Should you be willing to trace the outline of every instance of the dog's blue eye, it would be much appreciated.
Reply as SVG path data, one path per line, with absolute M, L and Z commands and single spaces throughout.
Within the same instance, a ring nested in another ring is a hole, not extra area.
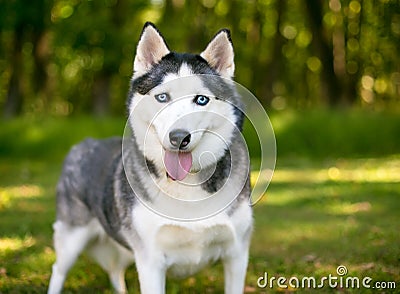
M 169 95 L 166 93 L 163 93 L 155 95 L 155 98 L 158 102 L 163 103 L 168 102 L 170 99 Z
M 202 95 L 197 95 L 194 99 L 194 101 L 197 105 L 201 106 L 205 106 L 210 100 L 207 96 Z

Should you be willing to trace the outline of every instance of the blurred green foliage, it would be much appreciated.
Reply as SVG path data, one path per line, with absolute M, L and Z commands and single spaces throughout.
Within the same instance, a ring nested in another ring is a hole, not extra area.
M 224 26 L 231 29 L 236 55 L 236 80 L 253 91 L 265 106 L 277 109 L 325 106 L 355 105 L 375 109 L 398 108 L 400 84 L 400 2 L 396 0 L 313 0 L 232 0 L 203 0 L 199 1 L 179 0 L 38 0 L 34 1 L 14 0 L 0 0 L 0 108 L 5 116 L 45 113 L 64 116 L 76 113 L 125 114 L 124 107 L 136 44 L 145 21 L 152 21 L 158 25 L 171 48 L 178 51 L 200 52 L 215 33 Z
M 398 155 L 400 147 L 400 118 L 397 114 L 386 112 L 381 113 L 362 110 L 341 111 L 315 110 L 276 112 L 269 113 L 276 137 L 278 161 L 283 158 L 290 160 L 292 158 L 311 158 L 317 161 L 338 158 L 363 158 L 389 156 Z M 76 116 L 72 118 L 34 117 L 23 117 L 3 122 L 0 131 L 0 160 L 5 158 L 19 160 L 31 159 L 40 160 L 51 160 L 57 162 L 61 162 L 73 144 L 77 143 L 87 137 L 103 138 L 113 136 L 122 136 L 125 125 L 125 118 L 119 117 L 94 118 L 90 116 Z M 252 161 L 256 166 L 260 156 L 259 141 L 258 137 L 250 123 L 246 121 L 243 132 L 248 146 Z

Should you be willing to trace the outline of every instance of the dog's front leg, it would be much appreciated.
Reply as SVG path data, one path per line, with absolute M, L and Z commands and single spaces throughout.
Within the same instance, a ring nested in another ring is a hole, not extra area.
M 225 290 L 225 294 L 243 294 L 244 290 L 246 274 L 248 261 L 248 247 L 234 255 L 229 256 L 223 259 L 224 268 Z
M 153 255 L 149 255 L 135 254 L 136 266 L 138 273 L 140 286 L 140 290 L 141 294 L 165 294 L 165 288 L 166 270 L 164 264 L 160 260 Z

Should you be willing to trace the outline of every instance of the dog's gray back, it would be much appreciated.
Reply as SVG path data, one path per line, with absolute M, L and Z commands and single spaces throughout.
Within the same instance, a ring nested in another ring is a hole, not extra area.
M 74 226 L 81 226 L 87 224 L 91 219 L 96 218 L 98 219 L 108 234 L 121 243 L 126 245 L 118 233 L 120 230 L 122 222 L 122 216 L 118 209 L 121 203 L 117 205 L 115 195 L 120 194 L 125 190 L 128 197 L 121 197 L 118 201 L 132 201 L 134 198 L 131 192 L 126 190 L 128 184 L 122 166 L 121 149 L 122 139 L 115 137 L 101 140 L 87 139 L 72 148 L 65 160 L 61 176 L 57 186 L 57 219 Z M 119 187 L 119 192 L 115 191 L 117 182 Z

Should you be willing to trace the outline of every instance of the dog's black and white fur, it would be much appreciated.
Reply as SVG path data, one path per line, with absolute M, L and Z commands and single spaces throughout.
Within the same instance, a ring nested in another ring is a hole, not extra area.
M 122 147 L 122 138 L 115 138 L 100 140 L 88 139 L 73 147 L 65 160 L 62 174 L 57 187 L 57 219 L 54 225 L 54 241 L 57 259 L 53 267 L 48 293 L 60 293 L 68 271 L 84 248 L 100 264 L 109 275 L 113 287 L 119 293 L 126 293 L 124 274 L 126 268 L 135 261 L 139 277 L 141 293 L 148 294 L 164 293 L 166 274 L 182 277 L 193 274 L 209 263 L 221 259 L 224 266 L 225 294 L 243 293 L 247 266 L 249 245 L 252 228 L 252 212 L 249 202 L 250 191 L 247 150 L 238 138 L 243 121 L 241 100 L 234 87 L 229 83 L 234 73 L 234 53 L 228 30 L 220 30 L 200 55 L 175 53 L 170 51 L 160 33 L 152 23 L 146 23 L 140 38 L 134 62 L 134 71 L 127 105 L 130 114 L 128 123 L 133 135 Z M 210 208 L 192 206 L 192 211 L 183 204 L 173 208 L 179 217 L 170 217 L 153 209 L 162 199 L 172 196 L 177 201 L 194 201 L 211 198 L 220 199 L 226 196 L 233 199 L 224 208 L 205 217 L 189 218 Z M 200 158 L 205 154 L 213 154 L 204 160 Z M 204 170 L 209 176 L 201 179 Z M 183 167 L 176 167 L 175 163 L 182 163 Z

